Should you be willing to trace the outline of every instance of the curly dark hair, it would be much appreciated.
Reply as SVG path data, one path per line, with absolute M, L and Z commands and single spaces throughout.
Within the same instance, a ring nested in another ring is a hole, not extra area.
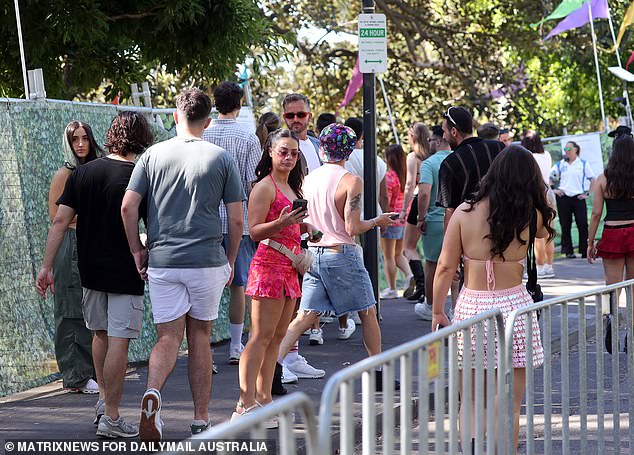
M 262 156 L 255 170 L 256 180 L 252 183 L 254 185 L 264 179 L 271 173 L 272 167 L 272 159 L 270 152 L 280 139 L 285 138 L 291 138 L 296 140 L 299 148 L 299 139 L 292 130 L 284 129 L 279 129 L 269 134 L 263 149 Z M 288 182 L 291 188 L 299 198 L 303 198 L 302 187 L 304 177 L 301 166 L 301 156 L 298 156 L 295 166 L 291 171 L 288 178 Z
M 237 83 L 226 81 L 220 84 L 215 88 L 213 93 L 215 106 L 220 114 L 228 114 L 241 107 L 241 104 L 244 93 L 244 91 Z
M 104 145 L 111 153 L 125 157 L 130 153 L 138 155 L 144 152 L 147 147 L 153 143 L 153 136 L 148 123 L 144 116 L 134 111 L 124 111 L 114 117 L 106 134 L 106 141 Z
M 625 198 L 634 198 L 634 137 L 627 135 L 621 135 L 614 140 L 611 154 L 604 172 L 607 182 L 606 191 L 610 198 L 618 199 Z
M 504 258 L 503 253 L 515 238 L 523 245 L 527 242 L 521 239 L 521 234 L 527 227 L 535 210 L 541 213 L 544 225 L 548 233 L 548 241 L 553 240 L 556 231 L 549 224 L 554 219 L 555 211 L 548 206 L 546 195 L 547 190 L 536 161 L 528 150 L 522 146 L 512 145 L 507 147 L 496 157 L 487 173 L 481 181 L 481 186 L 472 200 L 468 201 L 470 207 L 464 211 L 470 212 L 475 204 L 485 199 L 489 200 L 489 215 L 487 219 L 490 227 L 490 233 L 483 237 L 492 241 L 491 256 Z

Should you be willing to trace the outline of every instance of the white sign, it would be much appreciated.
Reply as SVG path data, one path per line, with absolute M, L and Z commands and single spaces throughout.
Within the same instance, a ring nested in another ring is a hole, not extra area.
M 561 137 L 562 158 L 565 154 L 564 148 L 569 141 L 572 141 L 579 145 L 580 150 L 579 157 L 588 162 L 596 177 L 604 170 L 603 161 L 603 157 L 599 133 L 592 133 L 590 134 L 568 136 Z
M 387 71 L 387 35 L 386 16 L 383 14 L 359 14 L 358 19 L 359 55 L 359 68 L 362 73 L 374 73 Z

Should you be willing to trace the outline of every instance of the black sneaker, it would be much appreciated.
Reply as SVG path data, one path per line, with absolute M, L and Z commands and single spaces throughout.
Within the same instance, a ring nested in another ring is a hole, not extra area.
M 283 386 L 282 379 L 282 366 L 278 361 L 276 363 L 273 380 L 272 385 L 271 394 L 274 396 L 282 396 L 288 393 L 287 389 Z

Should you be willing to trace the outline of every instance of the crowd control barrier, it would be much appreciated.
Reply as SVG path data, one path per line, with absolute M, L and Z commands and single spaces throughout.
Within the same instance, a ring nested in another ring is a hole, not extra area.
M 506 441 L 513 441 L 513 400 L 514 380 L 512 368 L 512 338 L 514 324 L 525 323 L 528 340 L 537 334 L 530 315 L 539 311 L 545 361 L 542 367 L 535 370 L 530 362 L 526 369 L 525 418 L 520 425 L 520 452 L 530 454 L 610 454 L 633 453 L 634 433 L 634 351 L 631 347 L 633 326 L 633 293 L 634 279 L 581 293 L 547 300 L 512 312 L 506 322 L 506 368 L 507 416 Z M 559 352 L 553 352 L 553 332 L 560 341 Z M 605 312 L 611 314 L 611 332 L 604 330 L 608 317 Z M 621 291 L 625 291 L 625 306 L 617 305 Z M 532 343 L 527 343 L 527 358 L 532 358 Z M 507 444 L 506 453 L 513 454 L 513 444 Z M 607 347 L 611 347 L 612 355 L 607 352 Z
M 418 440 L 418 453 L 459 453 L 458 418 L 459 406 L 458 333 L 468 340 L 474 337 L 482 347 L 485 336 L 490 340 L 494 339 L 496 330 L 500 335 L 497 348 L 501 357 L 504 350 L 504 330 L 502 314 L 497 308 L 467 320 L 404 344 L 364 360 L 334 374 L 329 380 L 322 394 L 319 417 L 319 437 L 322 454 L 338 453 L 348 455 L 358 452 L 359 447 L 355 447 L 354 421 L 359 415 L 358 383 L 361 382 L 360 408 L 362 431 L 362 451 L 364 455 L 377 454 L 412 453 L 413 438 Z M 471 380 L 471 375 L 466 375 L 461 385 L 461 395 L 465 397 L 465 409 L 462 415 L 461 428 L 469 428 L 474 424 L 476 445 L 486 444 L 491 454 L 495 447 L 494 431 L 485 432 L 485 427 L 495 427 L 494 399 L 496 394 L 501 396 L 503 369 L 491 369 L 485 369 L 486 364 L 492 365 L 495 361 L 495 343 L 489 343 L 487 349 L 477 349 L 463 358 L 464 369 L 475 371 L 475 385 Z M 377 368 L 382 368 L 382 381 L 383 388 L 381 402 L 377 403 Z M 400 370 L 400 386 L 398 403 L 395 398 L 396 388 L 394 379 L 397 366 Z M 332 434 L 339 427 L 339 451 L 332 450 Z M 465 453 L 471 453 L 471 438 L 466 438 Z M 413 430 L 415 419 L 419 422 L 417 435 Z M 471 397 L 475 398 L 475 408 L 471 409 Z M 377 415 L 381 416 L 381 424 L 377 425 Z M 475 421 L 470 420 L 473 409 Z M 376 445 L 380 433 L 380 444 Z M 448 393 L 448 406 L 445 397 Z
M 191 441 L 191 445 L 196 451 L 196 444 L 200 444 L 205 441 L 270 440 L 275 440 L 278 448 L 274 451 L 268 449 L 268 453 L 275 453 L 281 455 L 297 455 L 300 442 L 303 447 L 302 452 L 308 455 L 321 455 L 317 438 L 317 425 L 312 401 L 304 392 L 296 392 L 276 400 L 272 403 L 248 414 L 233 422 L 228 421 L 213 427 L 197 435 L 192 436 L 187 441 Z M 277 430 L 267 430 L 263 424 L 264 420 L 276 416 L 279 420 L 279 426 Z M 185 453 L 181 451 L 163 452 L 162 455 L 173 455 Z M 226 453 L 238 453 L 228 448 L 228 452 L 222 451 L 217 451 L 218 455 Z M 294 423 L 297 416 L 299 416 L 299 424 Z

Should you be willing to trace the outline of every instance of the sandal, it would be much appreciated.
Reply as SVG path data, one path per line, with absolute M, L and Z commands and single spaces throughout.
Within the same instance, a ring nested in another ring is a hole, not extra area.
M 255 409 L 263 407 L 263 405 L 256 401 L 254 405 L 248 408 L 247 409 L 243 402 L 238 402 L 236 405 L 244 410 L 240 413 L 235 411 L 232 413 L 231 422 L 249 413 Z M 278 428 L 279 422 L 277 416 L 273 416 L 263 420 L 262 424 L 265 429 L 271 429 Z

